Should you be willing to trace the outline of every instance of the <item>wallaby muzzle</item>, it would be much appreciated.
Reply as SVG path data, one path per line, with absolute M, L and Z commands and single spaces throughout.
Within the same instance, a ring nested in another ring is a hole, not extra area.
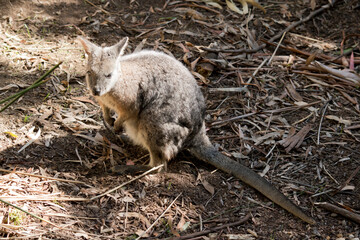
M 92 89 L 92 94 L 95 96 L 100 96 L 100 91 L 101 93 L 100 88 L 101 87 L 96 86 Z

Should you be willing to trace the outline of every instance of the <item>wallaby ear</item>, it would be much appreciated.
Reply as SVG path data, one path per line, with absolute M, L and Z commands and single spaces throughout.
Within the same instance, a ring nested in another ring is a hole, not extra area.
M 92 43 L 86 39 L 82 37 L 78 36 L 77 39 L 82 45 L 87 55 L 91 55 L 95 50 L 95 49 L 99 47 L 97 45 Z
M 124 37 L 126 38 L 121 39 L 117 44 L 113 46 L 115 48 L 117 53 L 118 53 L 118 56 L 120 56 L 124 54 L 125 50 L 128 45 L 128 41 L 129 39 L 128 37 Z

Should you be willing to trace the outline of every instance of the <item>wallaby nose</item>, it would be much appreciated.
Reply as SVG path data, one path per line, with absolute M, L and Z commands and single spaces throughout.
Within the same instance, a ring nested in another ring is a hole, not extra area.
M 93 95 L 96 96 L 100 96 L 100 88 L 98 87 L 94 87 L 93 90 Z

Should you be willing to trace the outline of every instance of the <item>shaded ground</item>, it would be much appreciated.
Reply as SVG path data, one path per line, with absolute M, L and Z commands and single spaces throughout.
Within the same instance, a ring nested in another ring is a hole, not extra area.
M 264 60 L 272 55 L 275 49 L 272 45 L 253 54 L 231 53 L 210 53 L 200 50 L 200 46 L 225 49 L 254 48 L 262 43 L 260 39 L 269 39 L 312 11 L 310 1 L 273 1 L 263 4 L 267 12 L 251 7 L 251 13 L 246 15 L 237 14 L 222 4 L 223 9 L 197 1 L 91 1 L 65 0 L 31 1 L 1 0 L 0 17 L 0 99 L 11 95 L 21 88 L 32 83 L 49 68 L 59 62 L 64 61 L 47 82 L 23 97 L 0 115 L 0 167 L 4 169 L 40 175 L 44 178 L 20 174 L 2 172 L 0 176 L 0 198 L 5 199 L 62 227 L 62 229 L 43 223 L 5 204 L 0 204 L 0 234 L 1 238 L 88 239 L 134 239 L 157 219 L 180 193 L 182 194 L 149 233 L 146 238 L 166 238 L 210 229 L 237 221 L 250 213 L 250 221 L 216 231 L 211 235 L 205 234 L 201 239 L 231 239 L 231 234 L 248 239 L 353 239 L 359 237 L 359 225 L 340 215 L 316 206 L 317 202 L 327 202 L 358 214 L 360 209 L 359 138 L 359 128 L 358 83 L 320 71 L 317 65 L 306 65 L 307 56 L 280 48 L 270 64 L 259 67 Z M 112 176 L 106 172 L 113 164 L 145 163 L 148 157 L 146 152 L 138 147 L 124 144 L 103 127 L 99 108 L 88 95 L 84 82 L 84 56 L 79 44 L 75 40 L 78 35 L 84 35 L 99 44 L 113 44 L 126 35 L 130 37 L 129 53 L 140 48 L 154 49 L 170 53 L 183 62 L 193 71 L 207 99 L 207 122 L 211 139 L 223 152 L 259 172 L 318 222 L 313 227 L 305 224 L 238 180 L 198 161 L 185 152 L 172 161 L 167 173 L 148 175 L 127 185 L 120 190 L 92 201 L 84 201 L 129 180 L 132 176 Z M 349 68 L 349 47 L 354 49 L 356 67 L 359 60 L 359 37 L 359 33 L 360 11 L 357 1 L 341 1 L 332 8 L 291 30 L 283 40 L 283 44 L 319 56 L 324 53 L 332 59 L 317 59 L 328 67 L 339 69 Z M 37 141 L 19 153 L 20 148 L 40 130 L 40 136 Z M 248 117 L 230 121 L 224 120 L 250 113 Z M 298 133 L 308 128 L 308 132 L 288 138 L 292 131 Z M 83 183 L 48 179 L 48 177 L 78 181 Z M 343 48 L 345 56 L 334 59 Z M 316 8 L 329 2 L 318 0 Z M 287 144 L 300 144 L 287 149 Z

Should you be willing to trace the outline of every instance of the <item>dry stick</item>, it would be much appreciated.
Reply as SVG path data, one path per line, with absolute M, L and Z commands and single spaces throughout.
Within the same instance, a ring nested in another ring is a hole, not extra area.
M 334 57 L 319 53 L 319 54 L 314 55 L 315 59 L 322 60 L 324 60 L 328 62 L 332 62 L 338 64 L 343 64 L 342 60 L 338 57 L 334 58 Z M 312 53 L 297 49 L 293 47 L 281 45 L 279 47 L 288 51 L 296 53 L 309 57 L 309 56 L 313 56 L 313 53 Z M 264 39 L 261 39 L 261 41 L 269 45 L 276 46 L 276 44 L 268 41 Z M 360 63 L 360 60 L 354 60 L 355 65 Z
M 38 216 L 23 209 L 4 200 L 0 198 L 0 202 L 4 202 L 3 203 L 13 207 L 25 213 L 30 215 L 31 216 L 40 220 L 48 223 L 51 224 L 51 225 L 56 227 L 62 229 L 62 227 L 58 226 L 55 224 L 45 219 Z
M 256 114 L 267 113 L 278 113 L 288 111 L 296 110 L 302 108 L 311 106 L 317 104 L 321 102 L 321 100 L 317 101 L 315 101 L 315 102 L 300 106 L 285 107 L 283 108 L 271 110 L 262 110 L 264 111 L 250 113 L 234 117 L 227 119 L 222 120 L 211 123 L 210 126 L 213 126 L 228 122 L 237 120 L 251 116 Z
M 189 7 L 195 7 L 207 10 L 208 11 L 212 12 L 216 14 L 220 15 L 220 12 L 216 10 L 209 8 L 205 6 L 200 5 L 193 3 L 191 4 L 180 4 L 174 5 L 170 8 L 184 7 L 182 6 Z
M 324 116 L 328 105 L 331 100 L 331 97 L 326 103 L 324 107 L 324 108 L 320 121 L 318 130 L 317 141 L 317 145 L 321 144 L 320 143 L 320 136 L 321 128 Z
M 190 234 L 189 234 L 182 236 L 174 238 L 171 239 L 176 240 L 192 239 L 196 237 L 205 235 L 212 232 L 216 232 L 222 229 L 230 227 L 239 225 L 249 220 L 249 219 L 251 215 L 249 214 L 246 215 L 246 216 L 238 221 L 220 226 L 215 228 L 203 231 Z
M 318 14 L 331 7 L 337 2 L 337 0 L 333 0 L 333 1 L 332 5 L 331 3 L 324 5 L 318 9 L 312 12 L 306 17 L 290 25 L 285 29 L 271 38 L 268 42 L 273 42 L 278 39 L 286 32 L 288 32 L 299 25 L 308 21 Z M 253 49 L 247 49 L 243 48 L 243 49 L 230 50 L 218 49 L 214 49 L 202 47 L 200 48 L 203 50 L 211 52 L 215 52 L 234 53 L 253 53 L 257 52 L 262 49 L 267 45 L 263 44 Z
M 319 101 L 315 101 L 315 102 L 304 105 L 298 106 L 294 106 L 281 108 L 277 109 L 269 110 L 264 110 L 258 113 L 278 113 L 288 111 L 297 110 L 301 108 L 308 107 L 322 102 L 320 99 Z
M 322 202 L 320 203 L 315 203 L 315 205 L 319 206 L 325 209 L 335 213 L 339 214 L 356 222 L 360 224 L 360 215 L 347 210 L 343 208 L 338 207 L 332 204 L 326 202 Z
M 285 31 L 282 35 L 282 36 L 275 49 L 271 57 L 267 63 L 267 66 L 270 66 L 271 62 L 279 48 L 287 32 Z
M 77 183 L 87 185 L 85 182 L 78 181 L 74 180 L 60 179 L 61 178 L 50 177 L 39 175 L 28 173 L 21 172 L 8 170 L 2 169 L 0 167 L 0 171 L 2 172 L 13 173 L 20 175 L 24 175 L 34 177 L 42 178 L 52 180 L 63 182 L 73 183 Z
M 95 4 L 88 0 L 83 0 L 86 2 L 96 8 L 108 15 L 110 15 L 110 12 L 107 11 L 103 9 L 103 8 L 96 5 Z
M 242 209 L 242 207 L 234 207 L 234 208 L 224 211 L 220 212 L 220 213 L 208 218 L 204 220 L 202 220 L 202 223 L 207 223 L 214 219 L 219 217 L 219 216 L 235 212 L 236 211 Z M 194 224 L 187 229 L 193 229 L 199 226 L 200 225 L 201 227 L 201 224 L 200 223 Z
M 253 77 L 254 77 L 256 76 L 258 72 L 268 60 L 268 58 L 265 58 L 263 61 L 256 69 L 249 79 L 248 78 L 247 84 L 250 84 L 251 80 L 252 82 Z M 246 84 L 244 88 L 248 87 L 247 86 Z
M 164 166 L 164 164 L 161 164 L 160 166 L 154 167 L 140 175 L 134 178 L 129 181 L 122 184 L 112 189 L 111 189 L 104 193 L 96 196 L 90 199 L 90 201 L 99 198 L 108 194 L 115 191 L 120 188 L 124 187 L 125 185 L 129 184 L 134 181 L 141 178 L 146 175 Z
M 250 113 L 234 117 L 227 119 L 214 122 L 209 125 L 212 126 L 213 126 L 221 124 L 228 122 L 237 120 L 251 116 L 258 113 L 259 112 L 252 112 L 254 113 Z
M 84 198 L 67 196 L 47 195 L 45 194 L 43 195 L 35 195 L 15 196 L 0 196 L 3 200 L 10 201 L 78 201 L 76 202 L 83 201 L 89 201 L 89 199 L 88 198 Z
M 152 225 L 148 227 L 143 233 L 138 236 L 139 237 L 134 240 L 138 240 L 152 228 L 163 216 L 171 207 L 176 201 L 182 193 L 178 194 L 177 196 L 171 203 L 163 212 L 154 222 L 155 223 L 151 224 Z

